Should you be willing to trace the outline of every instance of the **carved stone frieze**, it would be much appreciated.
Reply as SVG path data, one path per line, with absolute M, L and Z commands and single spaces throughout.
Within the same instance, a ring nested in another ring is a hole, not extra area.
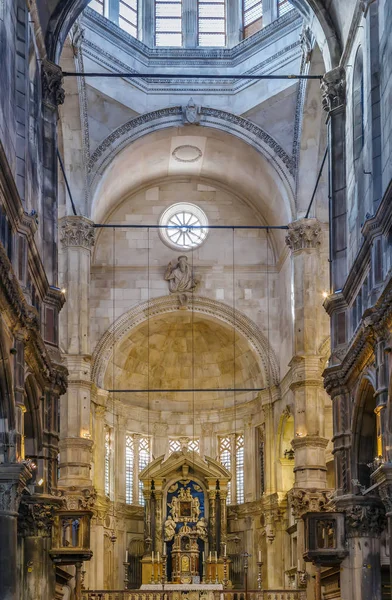
M 323 490 L 311 488 L 307 489 L 293 488 L 288 495 L 290 505 L 292 509 L 293 516 L 298 519 L 308 512 L 320 512 L 324 510 L 329 500 L 329 490 Z
M 68 216 L 60 220 L 60 237 L 63 247 L 79 246 L 91 250 L 95 242 L 95 233 L 92 221 L 83 217 L 75 216 Z
M 42 94 L 43 102 L 48 106 L 53 109 L 64 103 L 65 92 L 62 86 L 63 80 L 63 76 L 61 68 L 57 65 L 45 59 L 42 62 Z
M 292 251 L 298 251 L 306 249 L 316 249 L 321 243 L 321 236 L 322 230 L 319 221 L 316 219 L 301 219 L 288 225 L 288 232 L 286 238 L 286 243 Z
M 345 104 L 346 80 L 344 67 L 336 67 L 325 74 L 321 82 L 322 104 L 325 111 L 329 112 L 336 108 Z

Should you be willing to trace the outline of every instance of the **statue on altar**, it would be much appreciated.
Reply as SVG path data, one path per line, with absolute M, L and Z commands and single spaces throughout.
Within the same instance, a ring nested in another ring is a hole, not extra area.
M 196 529 L 198 536 L 202 541 L 206 542 L 208 539 L 208 528 L 206 519 L 203 517 L 201 517 L 196 524 Z
M 164 541 L 166 542 L 171 541 L 174 537 L 176 530 L 176 524 L 171 515 L 169 515 L 164 525 Z

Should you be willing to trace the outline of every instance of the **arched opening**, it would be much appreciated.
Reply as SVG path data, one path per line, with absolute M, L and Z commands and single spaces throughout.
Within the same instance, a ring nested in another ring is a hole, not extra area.
M 365 380 L 361 388 L 359 399 L 358 415 L 355 430 L 355 437 L 356 453 L 353 455 L 357 457 L 357 463 L 354 467 L 354 473 L 356 468 L 358 480 L 361 486 L 370 487 L 370 477 L 372 470 L 372 464 L 377 455 L 377 421 L 375 412 L 376 404 L 376 400 L 374 394 L 374 388 L 370 381 Z

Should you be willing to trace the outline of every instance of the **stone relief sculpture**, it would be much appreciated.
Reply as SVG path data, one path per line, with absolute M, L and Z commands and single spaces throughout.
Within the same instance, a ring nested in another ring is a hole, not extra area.
M 195 103 L 192 98 L 188 102 L 187 106 L 183 107 L 183 120 L 184 124 L 194 124 L 199 125 L 200 121 L 200 108 Z
M 199 282 L 193 275 L 191 267 L 188 263 L 188 258 L 185 256 L 179 256 L 176 265 L 170 262 L 167 267 L 164 278 L 169 282 L 169 289 L 170 293 L 179 295 L 178 296 L 180 308 L 186 308 L 190 294 L 197 288 Z

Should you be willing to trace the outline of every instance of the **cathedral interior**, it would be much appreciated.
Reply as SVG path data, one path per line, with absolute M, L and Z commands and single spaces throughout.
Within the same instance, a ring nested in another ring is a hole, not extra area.
M 0 600 L 392 600 L 392 0 L 0 0 L 0 493 Z

